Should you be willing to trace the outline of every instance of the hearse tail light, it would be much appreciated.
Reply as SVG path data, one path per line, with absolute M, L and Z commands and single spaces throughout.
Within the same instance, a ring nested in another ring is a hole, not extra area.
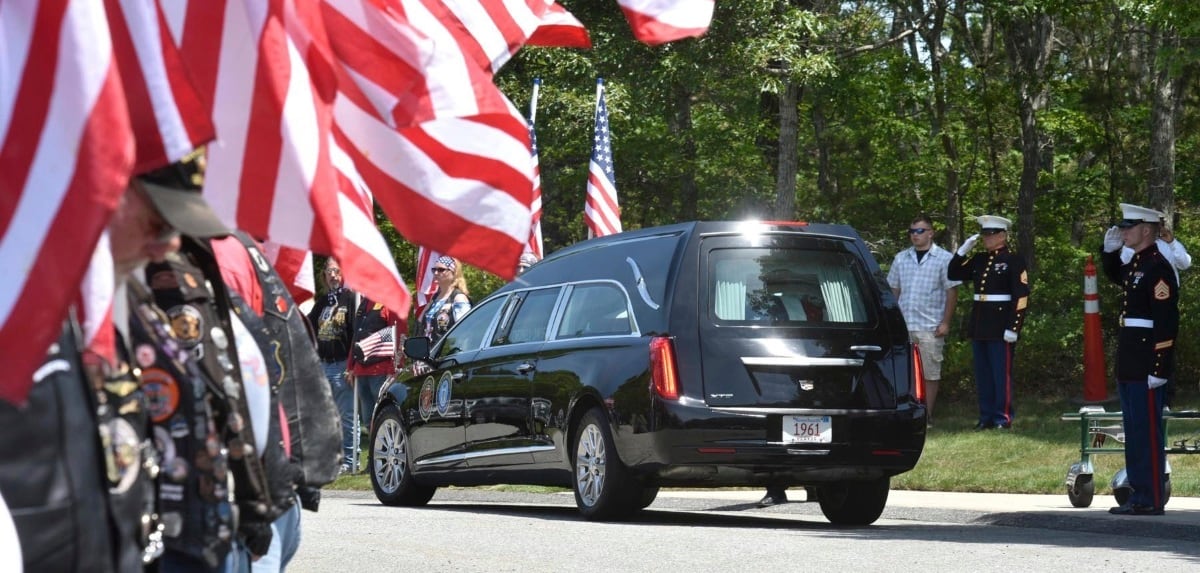
M 912 355 L 912 363 L 913 377 L 915 388 L 915 397 L 918 402 L 925 404 L 925 384 L 923 374 L 923 366 L 920 355 L 918 346 L 910 343 Z
M 664 399 L 679 399 L 679 385 L 673 341 L 670 337 L 653 337 L 650 343 L 650 355 L 652 371 L 652 382 L 654 392 Z

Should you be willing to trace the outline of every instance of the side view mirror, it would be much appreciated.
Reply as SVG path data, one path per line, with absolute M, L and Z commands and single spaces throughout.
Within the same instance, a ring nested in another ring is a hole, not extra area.
M 429 361 L 429 355 L 431 347 L 431 342 L 429 337 L 422 336 L 418 337 L 411 337 L 404 340 L 403 347 L 404 354 L 409 357 L 416 360 Z

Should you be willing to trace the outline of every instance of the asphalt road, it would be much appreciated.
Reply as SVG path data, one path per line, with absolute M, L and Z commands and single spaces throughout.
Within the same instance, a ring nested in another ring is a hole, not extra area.
M 456 571 L 566 572 L 571 571 L 906 571 L 1200 571 L 1200 534 L 1195 527 L 1156 529 L 1153 521 L 1105 521 L 1036 514 L 983 512 L 949 508 L 890 507 L 874 526 L 853 528 L 832 527 L 812 502 L 761 509 L 743 499 L 662 496 L 646 511 L 627 523 L 591 523 L 578 518 L 571 494 L 529 494 L 452 489 L 442 491 L 424 508 L 396 508 L 381 506 L 370 492 L 325 492 L 319 514 L 303 512 L 303 541 L 289 572 Z

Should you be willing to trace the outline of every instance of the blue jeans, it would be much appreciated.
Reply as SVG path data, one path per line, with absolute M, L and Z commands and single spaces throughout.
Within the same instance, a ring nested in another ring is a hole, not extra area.
M 353 419 L 354 397 L 353 392 L 347 383 L 344 376 L 345 368 L 345 362 L 322 362 L 325 376 L 330 383 L 333 399 L 341 415 L 343 434 L 343 466 L 349 466 L 354 458 L 353 443 L 354 434 Z
M 360 418 L 363 428 L 369 428 L 373 416 L 373 412 L 377 397 L 382 386 L 388 375 L 384 374 L 382 375 L 366 375 L 357 377 L 356 382 L 358 397 L 360 401 Z
M 254 573 L 279 573 L 285 571 L 288 564 L 297 551 L 301 538 L 301 530 L 300 503 L 298 498 L 294 506 L 272 523 L 272 539 L 268 553 L 250 564 L 249 570 Z

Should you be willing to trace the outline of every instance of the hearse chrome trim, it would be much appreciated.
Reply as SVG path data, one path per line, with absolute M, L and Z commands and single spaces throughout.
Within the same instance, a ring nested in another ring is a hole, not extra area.
M 790 357 L 775 356 L 771 357 L 741 357 L 742 362 L 748 366 L 842 366 L 859 367 L 863 365 L 863 359 L 857 358 L 831 358 L 809 357 Z
M 626 257 L 626 261 L 631 267 L 634 276 L 637 289 L 643 301 L 653 310 L 658 310 L 661 306 L 651 299 L 646 286 L 644 277 L 637 264 L 631 257 Z
M 532 446 L 528 447 L 523 447 L 507 448 L 443 456 L 416 461 L 414 465 L 419 466 L 457 461 L 464 461 L 472 459 L 505 455 L 551 451 L 556 450 L 555 446 Z
M 817 408 L 786 408 L 764 407 L 709 407 L 715 412 L 735 414 L 765 416 L 770 415 L 825 415 L 834 416 L 838 415 L 863 414 L 895 413 L 895 410 L 877 409 L 839 409 Z

